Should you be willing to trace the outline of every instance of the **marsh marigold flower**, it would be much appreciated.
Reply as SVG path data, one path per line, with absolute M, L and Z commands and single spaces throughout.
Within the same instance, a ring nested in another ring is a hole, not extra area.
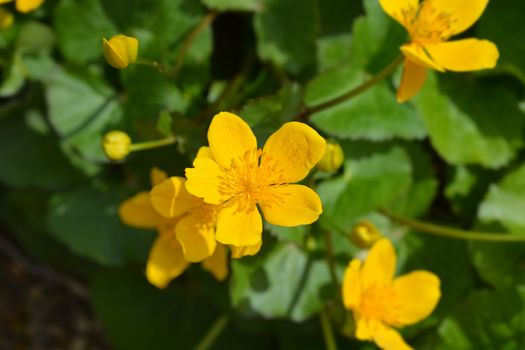
M 350 238 L 353 243 L 357 246 L 364 249 L 368 249 L 374 245 L 377 241 L 384 237 L 383 236 L 373 223 L 366 220 L 363 220 L 354 226 L 350 234 Z
M 135 63 L 137 58 L 139 43 L 137 39 L 133 37 L 118 34 L 107 40 L 103 37 L 103 50 L 106 61 L 115 68 L 120 69 L 126 68 L 130 64 Z
M 393 328 L 398 328 L 416 323 L 429 316 L 436 306 L 440 297 L 440 279 L 431 272 L 423 271 L 415 271 L 399 277 L 394 278 L 396 266 L 396 255 L 391 242 L 386 239 L 381 239 L 371 249 L 364 263 L 357 259 L 352 260 L 346 270 L 344 277 L 342 292 L 345 307 L 353 312 L 356 326 L 356 337 L 361 340 L 369 340 L 374 342 L 381 348 L 387 350 L 397 350 L 412 349 L 405 342 L 399 333 Z
M 36 9 L 41 6 L 44 1 L 45 0 L 16 0 L 15 3 L 16 10 L 22 13 L 27 13 L 32 11 Z M 0 4 L 12 2 L 14 0 L 0 0 Z
M 149 282 L 159 288 L 165 288 L 171 280 L 182 274 L 190 266 L 190 261 L 186 259 L 182 246 L 175 234 L 175 230 L 180 220 L 179 217 L 167 218 L 161 215 L 154 209 L 150 200 L 150 192 L 144 191 L 123 202 L 119 208 L 119 216 L 124 223 L 132 227 L 157 230 L 158 235 L 150 251 L 146 269 L 146 275 Z M 222 280 L 228 276 L 227 255 L 226 248 L 222 246 L 214 246 L 214 250 L 207 250 L 210 254 L 202 263 L 203 267 L 212 273 L 216 279 Z M 152 186 L 158 185 L 167 179 L 167 174 L 155 168 L 151 172 Z M 179 182 L 183 184 L 183 179 Z
M 256 139 L 250 128 L 239 116 L 226 112 L 221 112 L 213 118 L 208 131 L 210 157 L 198 157 L 193 161 L 194 168 L 186 168 L 186 186 L 188 191 L 209 204 L 221 205 L 217 215 L 216 238 L 221 243 L 236 246 L 251 246 L 260 244 L 262 231 L 262 219 L 257 207 L 259 206 L 266 220 L 271 224 L 283 226 L 293 226 L 309 224 L 317 220 L 322 211 L 321 199 L 313 190 L 303 185 L 290 184 L 304 179 L 312 167 L 318 162 L 325 152 L 325 140 L 314 130 L 305 124 L 297 122 L 286 123 L 276 132 L 269 137 L 262 150 L 258 149 Z
M 401 46 L 401 50 L 405 57 L 403 73 L 397 96 L 399 102 L 406 101 L 418 93 L 424 84 L 428 69 L 444 72 L 448 70 L 458 72 L 479 70 L 495 67 L 499 54 L 497 47 L 490 41 L 471 38 L 449 41 L 450 37 L 463 32 L 473 25 L 479 19 L 489 0 L 380 0 L 381 5 L 385 12 L 405 27 L 410 37 L 410 42 Z

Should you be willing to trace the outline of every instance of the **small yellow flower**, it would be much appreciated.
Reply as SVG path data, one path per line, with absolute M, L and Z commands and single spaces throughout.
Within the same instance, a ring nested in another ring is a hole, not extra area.
M 416 323 L 429 316 L 435 308 L 441 296 L 439 278 L 431 272 L 423 271 L 415 271 L 403 276 L 394 278 L 396 266 L 396 254 L 390 241 L 386 239 L 381 239 L 371 249 L 364 264 L 358 259 L 353 259 L 345 271 L 342 292 L 345 307 L 353 312 L 356 325 L 356 337 L 361 340 L 367 340 L 374 341 L 381 349 L 390 350 L 399 350 L 412 349 L 394 328 L 398 328 Z
M 130 152 L 131 143 L 131 139 L 127 133 L 121 131 L 115 130 L 110 132 L 105 135 L 102 141 L 102 146 L 107 157 L 111 160 L 117 161 L 125 158 Z
M 426 78 L 427 68 L 443 72 L 447 70 L 459 72 L 485 69 L 495 67 L 499 54 L 497 47 L 490 41 L 471 38 L 454 41 L 448 41 L 451 36 L 464 32 L 478 20 L 487 5 L 488 0 L 380 0 L 380 4 L 385 12 L 405 27 L 410 36 L 410 42 L 400 47 L 405 57 L 403 74 L 397 96 L 398 102 L 404 102 L 416 95 L 423 86 Z
M 128 67 L 129 64 L 133 64 L 137 58 L 139 43 L 137 39 L 132 37 L 119 34 L 110 38 L 109 41 L 103 38 L 103 50 L 106 61 L 115 68 L 122 69 Z
M 290 184 L 304 179 L 310 170 L 320 159 L 325 151 L 325 140 L 314 130 L 305 124 L 296 122 L 286 123 L 268 139 L 262 151 L 257 148 L 257 140 L 249 127 L 239 116 L 226 112 L 221 112 L 213 118 L 208 131 L 209 151 L 213 158 L 198 157 L 193 161 L 194 168 L 186 169 L 188 191 L 210 204 L 221 205 L 217 216 L 216 239 L 221 243 L 236 246 L 251 246 L 260 244 L 262 231 L 262 219 L 257 208 L 258 205 L 269 223 L 282 226 L 295 226 L 309 224 L 317 220 L 322 211 L 321 199 L 314 191 L 304 185 Z
M 5 9 L 0 7 L 0 29 L 4 29 L 8 28 L 13 24 L 14 18 L 13 14 Z
M 344 154 L 341 146 L 337 143 L 332 142 L 328 141 L 326 145 L 326 150 L 324 155 L 321 160 L 317 163 L 316 167 L 320 170 L 326 172 L 335 172 L 340 168 L 343 163 L 344 159 Z
M 45 0 L 16 0 L 15 6 L 16 6 L 17 11 L 21 12 L 22 13 L 27 13 L 32 11 L 36 9 L 41 6 L 44 1 Z M 12 2 L 14 0 L 0 0 L 0 4 Z
M 158 230 L 158 235 L 150 251 L 146 269 L 146 275 L 149 282 L 159 288 L 164 288 L 187 269 L 192 262 L 202 262 L 202 267 L 211 273 L 217 280 L 222 281 L 228 276 L 228 257 L 227 248 L 221 244 L 217 244 L 214 238 L 214 230 L 216 214 L 216 208 L 189 194 L 185 188 L 185 179 L 177 177 L 167 178 L 167 174 L 155 168 L 151 171 L 151 179 L 153 188 L 151 192 L 141 192 L 121 204 L 119 208 L 119 216 L 124 223 L 133 227 Z M 254 248 L 247 248 L 246 252 L 237 257 L 254 253 Z
M 370 222 L 365 220 L 360 222 L 354 226 L 350 235 L 350 238 L 354 244 L 363 249 L 368 249 L 374 245 L 377 241 L 383 237 L 379 230 Z

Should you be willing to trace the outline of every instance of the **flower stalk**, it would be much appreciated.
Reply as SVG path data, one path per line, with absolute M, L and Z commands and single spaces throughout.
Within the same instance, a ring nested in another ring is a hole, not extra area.
M 479 241 L 505 243 L 520 242 L 525 242 L 525 235 L 519 235 L 504 233 L 495 233 L 471 231 L 457 229 L 441 226 L 420 221 L 404 217 L 386 209 L 382 209 L 378 211 L 393 221 L 410 228 L 417 232 L 443 237 L 471 241 Z

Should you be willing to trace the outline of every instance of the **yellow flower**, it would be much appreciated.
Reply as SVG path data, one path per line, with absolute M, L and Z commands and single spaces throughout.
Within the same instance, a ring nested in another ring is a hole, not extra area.
M 137 39 L 132 37 L 119 34 L 110 38 L 109 41 L 103 38 L 103 50 L 106 61 L 112 66 L 119 69 L 122 69 L 135 62 L 137 58 L 139 43 Z
M 133 227 L 148 229 L 157 229 L 158 235 L 150 251 L 146 269 L 146 275 L 150 283 L 159 288 L 165 288 L 171 280 L 182 274 L 190 266 L 190 261 L 186 258 L 183 246 L 176 235 L 178 225 L 181 221 L 179 217 L 167 218 L 161 215 L 153 208 L 149 192 L 144 191 L 123 202 L 119 208 L 119 216 L 124 223 Z M 211 272 L 217 280 L 224 280 L 228 274 L 228 267 L 226 247 L 219 245 L 214 246 L 214 250 L 208 250 L 209 254 L 202 262 L 203 268 Z M 167 174 L 155 168 L 151 171 L 152 185 L 158 185 L 167 180 Z M 177 182 L 179 194 L 191 196 L 184 189 L 183 182 L 184 178 Z
M 491 68 L 495 67 L 499 54 L 497 47 L 490 41 L 471 38 L 454 41 L 448 41 L 450 37 L 465 31 L 477 21 L 486 7 L 489 0 L 379 0 L 384 11 L 405 27 L 410 36 L 410 42 L 400 47 L 405 57 L 404 68 L 400 86 L 397 95 L 398 102 L 404 102 L 417 94 L 424 84 L 428 68 L 442 72 L 447 70 L 459 72 Z
M 105 135 L 102 141 L 102 146 L 107 157 L 111 160 L 117 161 L 125 158 L 130 152 L 131 143 L 131 139 L 127 133 L 121 131 L 115 130 L 110 132 Z
M 21 12 L 22 13 L 27 13 L 36 9 L 41 6 L 44 1 L 45 0 L 16 0 L 15 6 L 16 6 L 17 11 Z M 11 2 L 14 0 L 0 0 L 0 4 Z
M 323 209 L 319 196 L 308 187 L 291 183 L 304 179 L 312 167 L 318 162 L 325 152 L 325 140 L 314 130 L 305 124 L 296 122 L 286 123 L 268 139 L 262 151 L 257 148 L 257 140 L 249 127 L 239 116 L 226 112 L 221 112 L 214 117 L 208 130 L 209 152 L 213 157 L 198 157 L 193 161 L 194 168 L 186 169 L 187 187 L 188 191 L 210 204 L 221 205 L 217 216 L 216 239 L 221 243 L 236 246 L 249 246 L 261 244 L 262 220 L 256 205 L 258 205 L 269 223 L 282 226 L 293 226 L 309 224 L 317 220 Z
M 412 349 L 405 342 L 401 336 L 393 327 L 401 327 L 416 323 L 429 316 L 436 306 L 440 296 L 440 279 L 432 273 L 425 271 L 415 271 L 403 276 L 393 278 L 396 267 L 396 254 L 390 241 L 386 239 L 381 239 L 372 247 L 364 264 L 358 259 L 353 259 L 350 263 L 345 272 L 342 290 L 344 304 L 346 308 L 353 311 L 356 327 L 356 337 L 361 340 L 368 340 L 373 341 L 381 348 L 387 350 L 397 350 Z
M 341 147 L 338 143 L 332 142 L 328 142 L 326 145 L 326 150 L 324 155 L 321 159 L 316 166 L 319 170 L 326 172 L 334 172 L 340 168 L 343 163 L 344 159 L 344 155 L 343 151 Z

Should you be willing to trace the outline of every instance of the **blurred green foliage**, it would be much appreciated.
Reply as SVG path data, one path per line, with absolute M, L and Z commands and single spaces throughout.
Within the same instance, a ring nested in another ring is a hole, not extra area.
M 221 312 L 230 314 L 233 320 L 214 345 L 215 349 L 318 349 L 324 347 L 317 315 L 327 304 L 342 348 L 368 348 L 342 334 L 344 311 L 331 307 L 340 293 L 331 283 L 323 231 L 332 232 L 338 278 L 359 250 L 346 237 L 354 224 L 366 218 L 376 224 L 399 250 L 400 272 L 423 269 L 435 272 L 442 280 L 443 297 L 433 317 L 403 333 L 419 349 L 522 349 L 525 342 L 525 245 L 515 244 L 478 243 L 423 236 L 395 224 L 376 210 L 387 207 L 399 213 L 455 227 L 525 234 L 525 86 L 524 3 L 508 0 L 492 1 L 471 34 L 495 41 L 502 55 L 497 69 L 478 73 L 431 75 L 421 93 L 406 105 L 395 102 L 398 73 L 357 97 L 313 115 L 309 122 L 324 135 L 341 143 L 345 153 L 345 165 L 337 174 L 314 174 L 311 179 L 323 201 L 324 212 L 318 223 L 308 228 L 285 229 L 267 226 L 261 254 L 232 262 L 229 281 L 218 283 L 196 265 L 164 290 L 154 289 L 144 278 L 144 265 L 154 234 L 125 227 L 118 219 L 117 208 L 121 200 L 150 187 L 148 173 L 154 165 L 180 177 L 199 147 L 205 143 L 208 121 L 220 109 L 236 111 L 248 122 L 261 141 L 304 108 L 323 102 L 354 88 L 394 59 L 406 38 L 402 28 L 384 14 L 376 0 L 350 1 L 234 0 L 49 0 L 37 11 L 27 15 L 17 14 L 13 27 L 0 31 L 0 210 L 1 222 L 30 256 L 79 277 L 91 287 L 93 306 L 112 344 L 119 349 L 193 348 Z M 172 79 L 150 67 L 137 65 L 118 72 L 103 61 L 101 39 L 119 33 L 136 36 L 140 42 L 139 56 L 173 68 L 183 56 L 182 66 Z M 110 129 L 123 129 L 136 141 L 154 140 L 173 132 L 179 139 L 178 145 L 131 155 L 123 164 L 107 162 L 99 142 Z M 199 32 L 185 49 L 186 38 L 210 11 L 219 11 L 213 23 Z

